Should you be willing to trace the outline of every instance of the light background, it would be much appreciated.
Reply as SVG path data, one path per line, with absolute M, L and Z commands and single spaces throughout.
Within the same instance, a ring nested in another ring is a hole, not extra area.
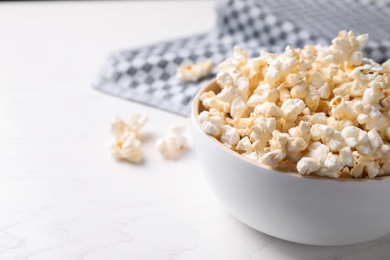
M 343 247 L 316 247 L 300 245 L 273 238 L 255 231 L 242 224 L 225 211 L 209 190 L 197 165 L 195 152 L 191 149 L 179 161 L 164 161 L 154 147 L 155 140 L 164 135 L 172 124 L 185 121 L 185 118 L 132 102 L 105 95 L 92 89 L 90 83 L 109 52 L 210 30 L 215 20 L 213 1 L 129 2 L 84 2 L 70 1 L 66 2 L 36 2 L 0 3 L 0 259 L 38 260 L 156 259 L 386 259 L 390 254 L 390 236 L 359 245 Z M 112 138 L 108 131 L 111 118 L 115 116 L 125 117 L 136 112 L 147 115 L 151 118 L 144 130 L 144 143 L 145 163 L 141 165 L 118 163 L 108 154 Z

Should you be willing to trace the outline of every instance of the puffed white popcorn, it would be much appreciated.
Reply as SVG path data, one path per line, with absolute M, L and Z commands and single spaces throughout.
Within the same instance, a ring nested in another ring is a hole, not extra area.
M 111 152 L 114 157 L 120 160 L 127 160 L 130 162 L 134 163 L 138 163 L 142 161 L 143 159 L 143 154 L 141 150 L 141 143 L 140 139 L 138 139 L 136 135 L 130 132 L 126 132 L 121 136 L 120 140 L 115 143 L 111 148 Z
M 235 46 L 233 57 L 224 60 L 218 67 L 217 82 L 221 88 L 220 92 L 207 92 L 202 94 L 201 100 L 206 110 L 200 113 L 198 118 L 203 130 L 208 134 L 216 138 L 227 147 L 248 158 L 275 168 L 299 173 L 337 178 L 371 178 L 390 175 L 390 60 L 381 65 L 370 59 L 364 58 L 362 50 L 368 41 L 368 35 L 356 36 L 353 32 L 341 31 L 330 46 L 307 46 L 301 49 L 294 49 L 289 46 L 280 54 L 261 52 L 259 57 L 250 58 L 242 48 Z
M 260 84 L 249 98 L 247 105 L 250 107 L 255 107 L 259 104 L 266 102 L 277 102 L 280 96 L 279 91 L 268 84 Z
M 343 147 L 339 152 L 339 156 L 340 162 L 344 165 L 351 167 L 354 165 L 354 159 L 352 151 L 350 147 L 346 146 L 347 147 Z
M 256 115 L 260 115 L 266 118 L 274 118 L 278 120 L 284 116 L 284 111 L 280 108 L 274 103 L 269 102 L 265 102 L 265 103 L 256 106 L 254 110 L 254 112 Z
M 275 166 L 285 158 L 287 154 L 287 144 L 289 137 L 289 135 L 285 133 L 281 133 L 280 131 L 276 130 L 272 132 L 272 137 L 269 141 L 270 146 L 271 150 L 263 155 L 260 159 L 260 162 L 270 166 Z
M 297 169 L 300 174 L 309 174 L 315 172 L 319 169 L 321 165 L 320 162 L 316 161 L 316 160 L 309 157 L 303 157 L 302 159 L 298 161 L 297 165 Z
M 187 125 L 175 125 L 177 126 L 172 126 L 168 134 L 162 138 L 161 138 L 156 141 L 156 145 L 157 149 L 160 153 L 165 159 L 175 159 L 184 151 L 188 148 L 188 141 L 186 137 L 185 136 L 185 132 L 187 128 Z
M 207 107 L 208 108 L 213 108 L 219 110 L 221 110 L 225 112 L 229 112 L 230 110 L 230 105 L 216 98 L 216 96 L 214 92 L 210 91 L 208 92 L 202 93 L 200 100 L 202 101 L 203 105 Z
M 334 127 L 328 125 L 320 124 L 315 124 L 311 126 L 310 132 L 311 138 L 313 141 L 317 141 L 322 140 L 323 144 L 324 143 L 330 139 L 333 135 L 335 131 Z
M 138 114 L 136 114 L 132 116 L 126 121 L 126 125 L 128 129 L 128 131 L 135 133 L 139 133 L 139 132 L 143 127 L 148 120 L 148 117 L 144 115 Z
M 120 118 L 116 117 L 111 124 L 111 131 L 114 135 L 116 140 L 114 145 L 112 145 L 111 150 L 112 155 L 116 158 L 122 160 L 126 160 L 133 163 L 140 163 L 143 159 L 143 154 L 141 150 L 141 141 L 139 132 L 143 126 L 144 126 L 148 119 L 146 116 L 138 114 L 134 114 L 126 121 L 121 120 Z
M 246 102 L 241 98 L 243 97 L 238 97 L 232 102 L 231 109 L 230 113 L 233 118 L 238 118 L 242 117 L 246 114 L 247 110 L 247 106 Z
M 117 117 L 114 118 L 111 124 L 111 131 L 115 136 L 117 140 L 121 138 L 121 137 L 124 133 L 129 132 L 134 134 L 138 137 L 139 132 L 142 127 L 144 126 L 148 119 L 148 117 L 144 115 L 136 114 L 135 114 L 131 116 L 125 121 Z
M 246 154 L 248 155 L 254 152 L 254 150 L 252 146 L 250 139 L 246 136 L 240 140 L 236 146 L 236 150 L 240 152 L 242 153 L 240 154 Z
M 258 117 L 254 122 L 254 124 L 251 130 L 251 132 L 249 136 L 251 140 L 252 142 L 253 140 L 253 147 L 258 151 L 259 151 L 265 147 L 266 147 L 268 142 L 271 138 L 273 134 L 273 133 L 276 129 L 276 121 L 274 118 L 270 118 Z
M 239 134 L 236 128 L 232 127 L 228 125 L 224 125 L 222 128 L 221 142 L 229 147 L 233 147 L 237 145 L 240 140 Z
M 281 110 L 283 111 L 285 115 L 285 119 L 289 121 L 295 121 L 298 115 L 303 112 L 306 107 L 305 103 L 300 99 L 296 98 L 298 99 L 289 99 L 284 102 L 283 103 L 281 106 Z
M 202 130 L 208 134 L 212 136 L 216 137 L 220 136 L 221 132 L 221 130 L 215 125 L 211 122 L 209 121 L 205 121 L 202 125 Z
M 195 82 L 202 78 L 207 76 L 210 75 L 212 70 L 214 66 L 211 60 L 207 60 L 207 61 L 194 64 L 187 64 L 180 66 L 177 70 L 176 75 L 179 80 L 186 81 Z
M 225 114 L 214 109 L 210 109 L 209 111 L 204 111 L 200 113 L 198 119 L 201 125 L 203 131 L 204 131 L 208 134 L 215 137 L 219 137 L 222 132 L 222 126 L 226 124 L 225 118 Z
M 329 147 L 324 144 L 323 144 L 320 142 L 314 142 L 310 144 L 308 148 L 308 152 L 305 156 L 313 159 L 321 163 L 322 164 L 325 162 L 327 155 L 329 152 Z
M 324 163 L 316 173 L 317 173 L 320 175 L 324 175 L 329 177 L 336 178 L 338 177 L 338 173 L 342 170 L 344 166 L 341 162 L 339 158 L 339 155 L 335 154 L 331 153 L 328 153 Z

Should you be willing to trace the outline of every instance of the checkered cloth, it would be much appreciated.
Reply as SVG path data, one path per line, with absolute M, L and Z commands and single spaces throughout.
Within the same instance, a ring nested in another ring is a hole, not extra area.
M 260 50 L 272 52 L 282 52 L 287 44 L 296 47 L 302 47 L 308 44 L 321 44 L 328 45 L 340 30 L 353 30 L 356 34 L 369 33 L 370 40 L 365 50 L 366 55 L 380 62 L 387 60 L 390 56 L 390 29 L 388 18 L 390 14 L 390 3 L 385 1 L 341 0 L 251 0 L 227 0 L 217 2 L 217 25 L 214 31 L 190 37 L 159 43 L 138 49 L 118 52 L 112 54 L 93 84 L 95 88 L 108 93 L 128 99 L 140 102 L 183 115 L 188 115 L 190 111 L 190 102 L 200 87 L 216 75 L 216 66 L 211 76 L 195 83 L 181 82 L 175 77 L 176 69 L 183 64 L 202 62 L 210 58 L 216 65 L 232 53 L 234 45 L 239 45 L 248 51 L 249 56 L 258 56 Z

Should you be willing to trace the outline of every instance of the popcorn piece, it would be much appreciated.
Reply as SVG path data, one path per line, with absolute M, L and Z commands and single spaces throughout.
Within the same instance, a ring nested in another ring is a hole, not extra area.
M 352 167 L 354 164 L 354 159 L 351 148 L 347 146 L 348 147 L 343 147 L 339 152 L 339 156 L 340 162 L 344 165 Z
M 254 151 L 251 143 L 248 137 L 246 135 L 245 137 L 241 139 L 238 143 L 236 147 L 236 150 L 241 153 L 247 154 L 248 155 L 253 153 Z
M 317 161 L 322 164 L 325 162 L 327 155 L 329 152 L 329 147 L 319 142 L 314 142 L 310 144 L 308 148 L 308 152 L 305 156 L 313 159 Z
M 127 131 L 127 126 L 124 121 L 117 117 L 115 117 L 112 122 L 111 125 L 111 131 L 114 135 L 117 140 L 119 140 L 122 136 L 125 131 Z
M 129 132 L 138 133 L 148 120 L 148 117 L 143 115 L 138 114 L 134 114 L 136 115 L 131 116 L 126 123 L 127 128 Z
M 317 124 L 321 124 L 326 125 L 327 123 L 327 119 L 328 119 L 326 115 L 324 114 L 326 113 L 317 113 L 313 115 L 312 115 L 309 121 L 312 125 Z
M 344 166 L 341 162 L 338 155 L 330 153 L 329 154 L 328 152 L 327 157 L 323 165 L 316 173 L 320 175 L 324 175 L 329 177 L 336 178 L 338 177 L 338 173 L 342 170 Z
M 374 159 L 378 158 L 382 156 L 381 150 L 383 145 L 383 141 L 376 129 L 371 129 L 368 133 L 356 127 L 351 126 L 344 129 L 341 134 L 345 140 L 348 146 L 352 148 L 356 148 L 357 152 L 361 155 L 368 157 L 374 157 Z M 383 148 L 386 149 L 388 148 Z
M 176 74 L 177 78 L 183 81 L 188 81 L 195 82 L 204 77 L 210 75 L 213 68 L 213 64 L 211 60 L 207 60 L 207 61 L 195 64 L 188 64 L 180 66 L 177 70 Z
M 268 142 L 270 143 L 271 151 L 266 153 L 260 158 L 260 162 L 261 162 L 267 165 L 274 166 L 278 164 L 280 162 L 286 157 L 287 153 L 287 147 L 286 147 L 289 136 L 288 134 L 282 133 L 277 130 L 276 130 L 272 132 L 272 139 Z
M 276 129 L 276 120 L 273 118 L 269 118 L 259 117 L 254 121 L 254 125 L 251 130 L 250 138 L 253 143 L 253 146 L 255 150 L 259 151 L 263 149 L 265 147 L 272 136 L 273 131 L 277 130 Z
M 144 126 L 148 119 L 148 117 L 143 115 L 137 114 L 133 114 L 135 115 L 130 116 L 126 122 L 122 121 L 120 118 L 116 117 L 113 120 L 111 124 L 111 131 L 115 136 L 117 140 L 121 138 L 122 135 L 126 132 L 130 132 L 136 135 L 138 139 L 138 134 L 141 128 Z
M 228 125 L 224 125 L 223 127 L 222 125 L 222 134 L 221 139 L 220 139 L 223 144 L 227 144 L 230 147 L 235 147 L 238 143 L 240 141 L 240 137 L 238 132 L 237 129 L 234 128 Z
M 203 131 L 204 131 L 208 134 L 215 137 L 219 137 L 221 135 L 222 131 L 222 126 L 226 124 L 225 117 L 224 113 L 218 112 L 218 111 L 214 109 L 210 109 L 210 111 L 203 111 L 203 112 L 199 114 L 198 119 Z
M 287 158 L 290 162 L 297 163 L 302 157 L 301 151 L 302 152 L 308 147 L 310 139 L 310 123 L 302 121 L 301 121 L 297 127 L 292 128 L 288 131 L 291 137 L 289 139 L 287 145 Z
M 310 131 L 311 135 L 311 139 L 314 141 L 318 141 L 320 140 L 325 144 L 333 151 L 339 151 L 345 144 L 344 140 L 340 131 L 335 130 L 332 126 L 318 124 L 314 124 L 311 128 Z
M 330 106 L 332 107 L 331 114 L 332 112 L 332 117 L 337 120 L 354 120 L 358 115 L 355 111 L 353 103 L 348 101 L 345 101 L 343 97 L 339 96 L 335 96 L 330 102 Z
M 216 97 L 215 93 L 211 91 L 207 92 L 206 92 L 201 95 L 200 99 L 203 103 L 204 106 L 208 108 L 214 108 L 214 109 L 226 112 L 226 113 L 230 111 L 230 107 L 228 103 L 225 103 L 218 99 Z
M 305 107 L 306 107 L 304 102 L 302 100 L 298 99 L 289 99 L 284 102 L 281 107 L 285 115 L 285 118 L 290 121 L 295 121 L 298 115 L 304 111 Z
M 268 84 L 260 84 L 256 89 L 252 95 L 250 97 L 247 103 L 248 107 L 255 107 L 260 104 L 262 104 L 265 102 L 277 102 L 279 98 L 279 91 Z
M 241 97 L 238 97 L 232 102 L 231 109 L 230 113 L 233 118 L 237 118 L 244 117 L 247 112 L 247 106 L 245 102 Z
M 111 152 L 114 157 L 118 159 L 125 160 L 134 163 L 138 163 L 142 161 L 143 155 L 141 149 L 141 142 L 139 132 L 146 122 L 148 118 L 139 114 L 134 114 L 125 122 L 121 120 L 122 119 L 115 117 L 111 125 L 111 131 L 114 135 L 116 139 L 115 144 L 111 148 Z
M 384 116 L 383 115 L 380 111 L 373 106 L 368 104 L 364 104 L 363 102 L 359 101 L 358 100 L 355 104 L 355 110 L 358 115 L 357 118 L 357 122 L 358 120 L 359 124 L 364 125 L 364 129 L 366 130 L 370 130 L 376 127 L 380 127 L 381 121 L 382 121 Z
M 216 137 L 220 136 L 221 132 L 221 130 L 215 125 L 212 122 L 208 121 L 207 121 L 202 124 L 202 130 L 208 134 L 212 136 Z
M 300 174 L 309 174 L 317 171 L 320 167 L 321 166 L 319 162 L 311 158 L 307 157 L 303 157 L 297 164 L 297 169 Z
M 291 95 L 289 90 L 286 88 L 282 87 L 278 87 L 277 89 L 279 93 L 279 98 L 281 102 L 285 102 L 287 100 L 291 99 Z
M 143 159 L 143 155 L 141 149 L 141 142 L 134 133 L 129 132 L 125 132 L 121 137 L 111 148 L 111 152 L 114 157 L 121 160 L 127 160 L 130 162 L 134 163 L 138 163 L 142 161 Z
M 356 163 L 354 167 L 352 168 L 351 172 L 355 178 L 358 178 L 363 177 L 363 173 L 365 170 L 368 176 L 368 177 L 373 178 L 380 173 L 380 165 L 375 161 L 364 156 L 357 155 Z
M 353 176 L 348 167 L 344 167 L 340 172 L 338 177 L 341 178 L 352 178 Z
M 361 35 L 357 37 L 351 32 L 342 31 L 338 33 L 338 37 L 333 40 L 330 49 L 334 54 L 339 63 L 343 63 L 346 62 L 352 65 L 359 65 L 362 63 L 363 55 L 359 49 L 362 49 L 366 44 L 368 40 L 368 35 Z
M 321 96 L 320 95 L 319 91 L 315 88 L 311 86 L 308 89 L 308 94 L 305 98 L 305 103 L 308 108 L 310 108 L 310 110 L 316 110 L 319 104 Z
M 327 118 L 327 122 L 325 122 L 325 124 L 327 123 L 327 125 L 332 127 L 336 130 L 341 132 L 342 130 L 348 126 L 355 126 L 359 125 L 354 121 L 348 120 L 336 120 L 336 119 L 332 117 L 328 117 L 330 118 Z
M 292 88 L 290 93 L 292 98 L 297 99 L 302 99 L 306 98 L 309 93 L 309 90 L 307 82 L 304 81 L 298 84 L 293 87 Z
M 174 159 L 178 157 L 184 151 L 188 148 L 188 144 L 187 139 L 186 139 L 184 134 L 186 130 L 186 126 L 182 125 L 172 126 L 168 134 L 164 137 L 156 141 L 156 146 L 159 152 L 167 159 Z
M 254 111 L 255 114 L 258 115 L 264 116 L 266 118 L 272 118 L 279 119 L 283 117 L 284 115 L 284 113 L 282 109 L 275 105 L 275 103 L 266 102 L 260 105 L 257 105 Z

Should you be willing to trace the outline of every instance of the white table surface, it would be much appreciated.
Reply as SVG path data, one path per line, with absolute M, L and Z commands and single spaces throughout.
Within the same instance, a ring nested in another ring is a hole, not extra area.
M 214 3 L 182 1 L 168 2 L 71 2 L 0 3 L 0 239 L 0 259 L 41 260 L 190 259 L 363 259 L 390 259 L 390 235 L 364 244 L 341 247 L 320 247 L 295 244 L 267 236 L 242 224 L 227 212 L 209 190 L 197 163 L 195 151 L 190 150 L 178 161 L 165 161 L 154 147 L 155 140 L 166 133 L 170 125 L 185 121 L 185 118 L 139 104 L 106 95 L 91 88 L 90 83 L 109 52 L 212 29 L 215 20 Z M 144 130 L 145 139 L 143 149 L 146 159 L 142 165 L 119 163 L 110 156 L 109 147 L 113 139 L 108 130 L 113 116 L 125 117 L 133 113 L 149 115 L 150 119 Z

